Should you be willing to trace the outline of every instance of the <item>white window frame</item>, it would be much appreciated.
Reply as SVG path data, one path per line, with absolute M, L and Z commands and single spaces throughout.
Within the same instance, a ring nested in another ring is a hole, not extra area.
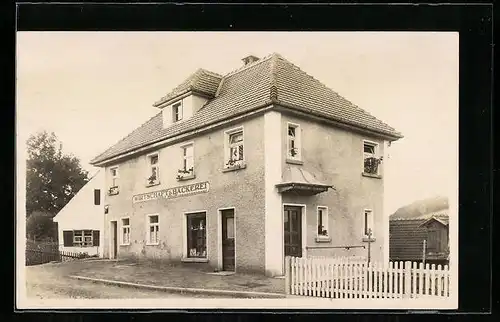
M 188 158 L 186 155 L 186 149 L 190 147 L 192 150 L 192 156 L 191 154 L 192 162 L 192 171 L 189 172 L 191 173 L 186 173 L 182 174 L 188 176 L 192 174 L 194 174 L 194 142 L 191 142 L 183 144 L 180 146 L 181 150 L 181 165 L 180 170 L 189 170 L 185 164 L 187 164 L 187 160 Z
M 379 158 L 379 143 L 373 141 L 367 140 L 363 140 L 362 151 L 363 155 L 362 162 L 362 172 L 367 174 L 371 174 L 372 173 L 367 173 L 365 172 L 364 163 L 368 155 L 371 155 L 372 157 Z M 365 153 L 364 149 L 366 144 L 367 145 L 373 146 L 374 150 L 374 153 L 372 154 Z M 371 175 L 379 175 L 380 173 L 380 163 L 377 169 L 377 173 Z
M 371 228 L 371 239 L 374 239 L 375 237 L 374 217 L 374 211 L 371 209 L 364 209 L 363 212 L 363 218 L 362 216 L 363 224 L 362 223 L 363 231 L 363 236 L 364 238 L 368 238 L 366 223 L 368 223 L 368 228 Z M 370 214 L 367 221 L 365 218 L 367 213 L 369 213 Z
M 158 213 L 156 214 L 148 214 L 147 216 L 146 229 L 147 227 L 146 236 L 146 245 L 159 245 L 160 243 L 160 235 L 159 237 L 160 229 L 160 217 Z M 157 241 L 155 242 L 151 242 L 151 234 L 150 227 L 153 227 L 157 227 L 156 229 Z M 158 222 L 156 223 L 151 223 L 151 217 L 156 217 L 154 216 L 158 217 Z
M 130 245 L 130 235 L 131 237 L 130 231 L 131 233 L 130 217 L 122 217 L 120 221 L 121 228 L 120 233 L 120 239 L 121 245 Z M 128 231 L 127 233 L 128 235 L 128 240 L 126 243 L 124 238 L 125 234 L 125 229 L 129 230 Z M 123 221 L 125 220 L 128 219 L 128 225 L 124 225 Z
M 327 206 L 317 206 L 316 218 L 317 222 L 316 229 L 316 236 L 319 238 L 328 238 L 330 237 L 329 224 L 329 210 Z M 319 226 L 319 213 L 321 209 L 322 211 L 322 225 L 324 229 L 322 229 L 327 231 L 327 235 L 321 235 L 318 230 Z
M 301 129 L 300 125 L 295 123 L 287 122 L 286 132 L 286 136 L 287 140 L 286 143 L 287 150 L 286 151 L 286 158 L 292 160 L 301 161 L 302 159 L 302 155 L 301 134 Z M 289 130 L 290 128 L 294 128 L 295 135 L 294 140 L 294 147 L 296 151 L 296 154 L 294 155 L 291 154 L 291 148 Z
M 245 164 L 246 160 L 245 134 L 243 126 L 242 126 L 228 130 L 224 132 L 224 168 L 230 168 L 234 166 L 234 165 L 228 165 L 229 160 L 230 162 L 231 155 L 231 151 L 230 151 L 232 147 L 242 145 L 243 147 L 243 157 L 242 159 L 235 162 L 235 165 L 239 165 Z M 242 139 L 241 144 L 230 144 L 230 140 L 231 136 L 240 132 L 241 132 L 242 136 Z
M 93 247 L 93 230 L 87 230 L 89 229 L 85 230 L 73 230 L 73 246 L 76 247 Z M 85 237 L 90 237 L 90 240 L 87 242 L 89 243 L 88 245 L 86 244 Z M 85 235 L 85 231 L 90 231 L 90 235 Z M 80 241 L 77 241 L 76 239 L 77 237 L 81 238 Z M 78 235 L 80 236 L 76 236 L 77 231 L 78 233 L 82 233 Z
M 178 122 L 183 120 L 184 113 L 183 108 L 183 100 L 181 100 L 171 105 L 172 121 L 173 123 Z M 180 119 L 176 119 L 176 114 L 180 115 Z M 176 107 L 179 106 L 178 111 L 178 113 L 176 113 Z
M 73 230 L 73 246 L 78 247 L 82 247 L 83 241 L 83 230 Z M 79 240 L 76 239 L 79 238 Z
M 160 161 L 159 152 L 152 152 L 154 153 L 147 154 L 146 156 L 147 168 L 146 166 L 147 171 L 146 176 L 146 185 L 149 186 L 156 185 L 160 183 L 160 165 L 159 167 Z M 152 183 L 150 183 L 149 178 L 152 174 L 152 169 L 156 167 L 156 172 L 157 176 L 156 180 Z M 156 156 L 157 158 L 157 162 L 155 165 L 151 164 L 151 158 L 153 157 Z
M 109 168 L 111 175 L 111 187 L 118 187 L 119 181 L 119 166 L 113 166 Z M 113 170 L 116 170 L 116 175 L 112 176 L 114 175 L 112 174 Z
M 198 260 L 202 261 L 208 259 L 208 228 L 207 230 L 208 222 L 208 218 L 207 211 L 205 210 L 199 210 L 201 211 L 196 211 L 184 213 L 184 229 L 185 239 L 183 247 L 184 249 L 183 254 L 184 252 L 184 258 L 189 260 L 189 259 L 194 261 Z M 203 213 L 204 215 L 205 221 L 204 231 L 205 229 L 205 256 L 203 257 L 191 257 L 187 248 L 189 243 L 188 226 L 189 220 L 188 222 L 188 217 L 192 215 L 199 215 Z

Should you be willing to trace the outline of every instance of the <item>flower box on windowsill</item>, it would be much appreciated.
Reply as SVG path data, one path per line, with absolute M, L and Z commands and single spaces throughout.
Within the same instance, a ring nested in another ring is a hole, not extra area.
M 327 236 L 318 236 L 315 238 L 315 242 L 318 243 L 326 243 L 331 242 L 331 237 Z
M 146 187 L 150 187 L 155 186 L 160 184 L 160 181 L 158 180 L 151 181 L 147 180 L 146 183 Z
M 119 193 L 119 189 L 118 186 L 112 186 L 114 187 L 110 187 L 108 191 L 108 193 L 110 196 L 115 195 L 117 195 Z
M 246 163 L 242 161 L 240 161 L 230 165 L 225 165 L 225 166 L 222 170 L 222 172 L 227 172 L 234 171 L 247 168 L 246 167 Z
M 182 174 L 184 175 L 179 174 L 177 177 L 177 181 L 184 181 L 196 178 L 195 174 L 193 173 L 189 173 L 191 174 Z
M 365 236 L 365 237 L 362 238 L 362 242 L 375 242 L 376 240 L 376 238 L 375 237 L 371 237 L 371 238 Z
M 303 165 L 304 162 L 300 160 L 296 159 L 288 158 L 285 159 L 286 163 L 290 164 Z
M 373 178 L 382 179 L 382 176 L 378 174 L 374 174 L 370 173 L 362 172 L 362 176 L 367 177 Z
M 180 261 L 184 262 L 199 263 L 206 263 L 208 262 L 208 258 L 192 257 L 184 257 L 180 259 L 182 260 Z

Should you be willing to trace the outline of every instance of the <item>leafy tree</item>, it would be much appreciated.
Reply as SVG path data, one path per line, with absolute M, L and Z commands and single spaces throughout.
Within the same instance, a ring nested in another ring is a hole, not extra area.
M 34 240 L 38 241 L 50 239 L 51 240 L 57 240 L 57 225 L 52 220 L 53 216 L 51 214 L 38 211 L 34 211 L 27 219 L 26 224 L 26 235 L 29 240 Z
M 88 172 L 82 169 L 79 159 L 71 155 L 63 154 L 62 149 L 62 145 L 53 132 L 43 131 L 30 136 L 27 142 L 28 155 L 27 166 L 26 208 L 27 218 L 35 211 L 42 212 L 52 217 L 64 207 L 67 203 L 88 181 Z

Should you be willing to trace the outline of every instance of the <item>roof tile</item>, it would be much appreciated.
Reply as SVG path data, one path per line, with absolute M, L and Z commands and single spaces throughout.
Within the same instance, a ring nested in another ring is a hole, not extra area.
M 224 76 L 200 69 L 155 104 L 157 106 L 193 89 L 214 97 L 189 119 L 183 122 L 173 124 L 163 129 L 161 113 L 159 113 L 114 145 L 92 160 L 91 164 L 96 164 L 155 142 L 173 137 L 214 123 L 274 102 L 285 107 L 296 106 L 310 110 L 327 118 L 368 129 L 397 138 L 403 136 L 389 126 L 353 104 L 298 68 L 278 54 L 273 54 L 240 68 Z

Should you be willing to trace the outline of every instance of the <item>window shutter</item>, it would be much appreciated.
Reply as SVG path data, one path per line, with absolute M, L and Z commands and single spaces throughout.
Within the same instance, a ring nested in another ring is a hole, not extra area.
M 64 245 L 65 247 L 69 247 L 73 246 L 73 231 L 63 231 L 63 239 Z
M 93 233 L 93 246 L 98 246 L 100 245 L 99 240 L 100 242 L 100 231 L 96 230 L 94 230 Z
M 100 189 L 94 189 L 94 205 L 100 205 L 100 201 L 101 197 L 100 193 Z
M 243 145 L 240 145 L 238 151 L 238 155 L 239 153 L 238 158 L 239 156 L 238 160 L 243 160 Z

